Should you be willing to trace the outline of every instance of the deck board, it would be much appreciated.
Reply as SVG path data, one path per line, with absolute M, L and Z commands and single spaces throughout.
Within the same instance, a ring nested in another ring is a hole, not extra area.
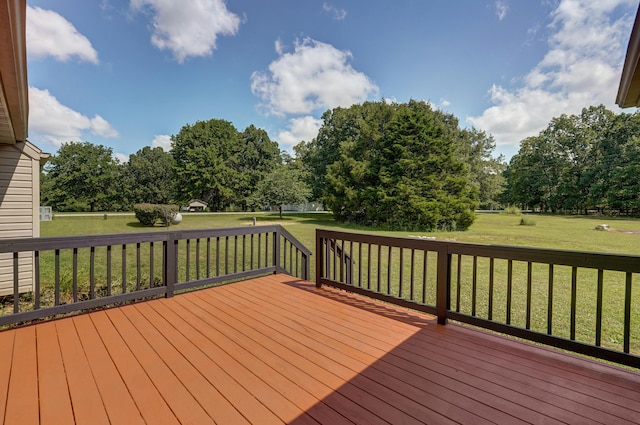
M 233 284 L 27 326 L 0 332 L 0 417 L 5 424 L 176 424 L 180 423 L 257 424 L 456 424 L 539 424 L 640 424 L 640 373 L 616 367 L 455 324 L 440 327 L 432 317 L 329 288 L 316 289 L 314 285 L 285 275 L 272 275 Z

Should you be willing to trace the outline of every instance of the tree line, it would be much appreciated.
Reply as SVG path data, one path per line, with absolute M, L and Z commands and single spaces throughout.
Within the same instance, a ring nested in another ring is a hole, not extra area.
M 299 171 L 293 165 L 289 155 L 280 152 L 277 142 L 271 141 L 265 131 L 252 125 L 240 132 L 228 121 L 216 119 L 185 125 L 172 139 L 172 150 L 166 153 L 161 147 L 152 148 L 147 146 L 130 155 L 127 162 L 121 163 L 115 159 L 111 148 L 86 142 L 71 142 L 63 144 L 44 167 L 41 177 L 41 204 L 50 206 L 56 211 L 132 211 L 133 205 L 141 203 L 186 205 L 191 199 L 198 199 L 208 203 L 210 210 L 219 211 L 229 208 L 244 210 L 268 207 L 274 205 L 304 203 L 308 196 L 308 190 Z M 286 184 L 281 183 L 284 176 Z M 285 187 L 273 187 L 279 184 Z
M 579 115 L 562 115 L 551 120 L 547 127 L 536 136 L 527 138 L 521 142 L 519 151 L 510 161 L 504 172 L 506 187 L 500 198 L 503 203 L 551 213 L 581 213 L 597 212 L 608 214 L 638 214 L 640 210 L 640 116 L 638 112 L 631 114 L 626 113 L 616 114 L 601 105 L 584 108 Z

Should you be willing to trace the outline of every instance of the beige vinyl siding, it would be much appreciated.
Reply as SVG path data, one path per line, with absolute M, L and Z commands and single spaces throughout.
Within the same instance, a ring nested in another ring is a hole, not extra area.
M 2 239 L 39 237 L 39 185 L 41 152 L 29 142 L 0 146 L 0 244 Z M 32 291 L 34 278 L 33 253 L 21 253 L 19 257 L 19 286 L 20 292 Z M 0 296 L 13 293 L 14 280 L 13 271 L 13 254 L 0 254 Z

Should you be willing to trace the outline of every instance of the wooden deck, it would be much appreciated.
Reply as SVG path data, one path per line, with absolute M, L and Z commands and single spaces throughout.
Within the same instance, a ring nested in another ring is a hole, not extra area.
M 456 325 L 438 326 L 431 317 L 313 285 L 285 275 L 274 275 L 224 286 L 38 324 L 0 332 L 0 416 L 6 424 L 237 424 L 298 424 L 387 423 L 476 424 L 493 423 L 640 424 L 640 373 L 628 371 Z

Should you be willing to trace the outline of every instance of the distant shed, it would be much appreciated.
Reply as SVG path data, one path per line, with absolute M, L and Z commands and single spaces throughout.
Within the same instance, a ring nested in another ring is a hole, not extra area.
M 26 140 L 12 145 L 0 144 L 0 239 L 21 238 L 34 238 L 40 236 L 39 202 L 40 186 L 40 169 L 49 156 Z M 13 294 L 13 270 L 12 253 L 0 254 L 0 295 Z M 20 292 L 32 291 L 34 282 L 33 253 L 21 253 L 19 261 L 20 274 L 21 278 L 19 285 Z
M 197 199 L 193 199 L 189 201 L 188 210 L 192 212 L 200 211 L 200 212 L 205 210 L 206 209 L 208 205 L 206 202 Z

